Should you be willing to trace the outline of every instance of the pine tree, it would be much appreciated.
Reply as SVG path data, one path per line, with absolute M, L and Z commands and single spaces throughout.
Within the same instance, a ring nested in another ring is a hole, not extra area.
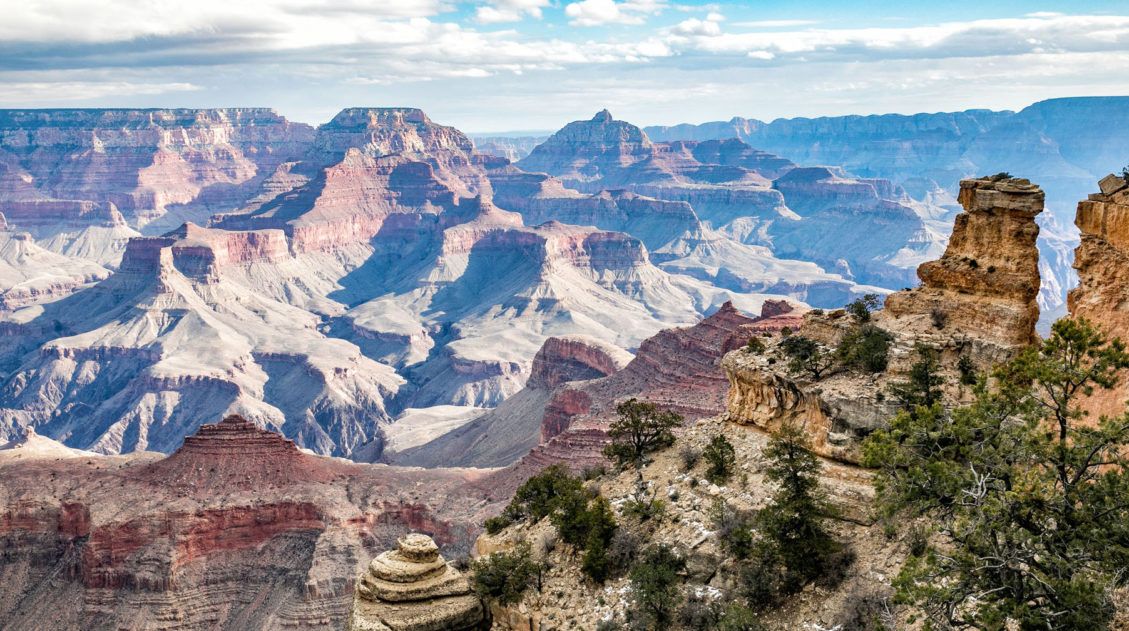
M 1129 475 L 1125 474 L 1129 447 L 1129 413 L 1116 418 L 1088 419 L 1079 408 L 1079 399 L 1099 388 L 1112 387 L 1129 363 L 1129 355 L 1119 340 L 1108 340 L 1085 320 L 1061 320 L 1053 325 L 1051 337 L 994 371 L 993 387 L 978 383 L 975 402 L 947 413 L 939 404 L 898 414 L 888 430 L 877 431 L 864 444 L 865 463 L 880 468 L 877 482 L 880 505 L 887 514 L 928 515 L 936 532 L 921 554 L 910 558 L 895 583 L 899 598 L 921 607 L 933 625 L 961 628 L 1082 631 L 1108 628 L 1114 612 L 1108 592 L 1124 581 L 1129 561 Z

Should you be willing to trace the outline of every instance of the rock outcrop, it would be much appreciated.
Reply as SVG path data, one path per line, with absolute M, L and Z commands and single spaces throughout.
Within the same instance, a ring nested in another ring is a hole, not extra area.
M 761 338 L 767 348 L 761 352 L 742 349 L 728 353 L 722 362 L 730 383 L 727 398 L 728 420 L 772 430 L 787 422 L 803 425 L 817 454 L 857 463 L 861 438 L 884 425 L 898 410 L 886 391 L 891 383 L 901 381 L 919 358 L 916 349 L 921 344 L 937 351 L 945 382 L 944 397 L 957 402 L 970 395 L 961 385 L 957 366 L 963 357 L 981 371 L 1009 358 L 1036 339 L 1039 283 L 1036 216 L 1042 210 L 1043 193 L 1027 180 L 996 177 L 962 181 L 960 199 L 966 212 L 958 217 L 947 250 L 940 260 L 920 265 L 921 287 L 887 295 L 884 309 L 873 314 L 870 325 L 885 331 L 890 344 L 885 368 L 875 374 L 842 367 L 814 377 L 789 371 L 789 358 L 779 351 L 780 337 Z M 841 309 L 830 313 L 807 313 L 797 333 L 819 344 L 830 353 L 850 332 L 859 330 L 860 324 Z
M 554 392 L 557 387 L 570 382 L 584 381 L 606 377 L 622 369 L 631 359 L 631 354 L 617 347 L 587 336 L 574 336 L 548 338 L 534 357 L 529 379 L 523 388 L 493 409 L 463 426 L 419 447 L 395 454 L 387 460 L 396 464 L 431 467 L 440 466 L 493 467 L 508 466 L 537 446 L 541 439 L 542 420 L 546 415 L 569 414 L 569 408 L 561 409 L 565 398 L 555 400 Z M 574 407 L 573 413 L 583 411 Z M 550 399 L 554 406 L 549 409 Z
M 357 577 L 373 556 L 410 532 L 425 533 L 448 554 L 465 554 L 483 519 L 502 507 L 489 501 L 475 472 L 463 470 L 428 471 L 376 465 L 359 465 L 300 452 L 289 440 L 231 417 L 215 425 L 206 425 L 172 457 L 147 452 L 111 457 L 72 451 L 33 436 L 11 449 L 0 449 L 0 546 L 4 551 L 0 572 L 0 617 L 6 630 L 40 630 L 48 617 L 58 628 L 81 629 L 158 627 L 172 631 L 204 628 L 307 629 L 345 629 L 352 611 Z M 413 588 L 407 582 L 392 587 Z
M 957 217 L 945 254 L 941 259 L 920 265 L 918 274 L 923 284 L 913 290 L 894 293 L 887 297 L 885 307 L 888 327 L 924 333 L 937 328 L 951 329 L 964 336 L 1008 349 L 1028 345 L 1036 339 L 1035 326 L 1038 319 L 1039 253 L 1035 243 L 1040 230 L 1034 219 L 1043 210 L 1044 194 L 1038 187 L 1023 179 L 993 177 L 961 181 L 960 201 L 966 211 Z M 938 327 L 934 321 L 944 322 Z
M 327 482 L 343 470 L 344 466 L 300 451 L 294 442 L 277 433 L 261 429 L 239 415 L 229 415 L 219 423 L 202 425 L 195 434 L 185 438 L 182 446 L 170 456 L 138 470 L 138 475 L 150 480 L 161 480 L 170 486 L 187 486 L 196 489 L 212 488 L 218 491 L 240 488 L 249 490 L 284 486 L 311 481 Z
M 443 559 L 434 541 L 426 535 L 413 533 L 399 538 L 396 549 L 382 553 L 372 561 L 358 582 L 349 627 L 349 631 L 465 631 L 482 627 L 485 609 L 478 597 L 472 593 L 467 579 Z
M 1099 326 L 1108 336 L 1126 339 L 1129 333 L 1129 185 L 1123 177 L 1111 174 L 1099 181 L 1100 192 L 1091 195 L 1079 203 L 1075 222 L 1081 233 L 1081 241 L 1075 252 L 1074 266 L 1078 273 L 1079 285 L 1069 293 L 1070 316 L 1085 318 Z M 1101 415 L 1115 416 L 1124 413 L 1129 396 L 1129 384 L 1122 382 L 1109 389 L 1099 389 L 1086 401 L 1085 408 L 1095 418 Z
M 563 383 L 553 390 L 540 415 L 540 444 L 520 460 L 493 477 L 502 488 L 510 488 L 549 465 L 563 462 L 576 471 L 603 464 L 602 448 L 607 444 L 606 428 L 615 417 L 615 407 L 621 401 L 634 397 L 679 413 L 691 424 L 699 419 L 717 415 L 724 411 L 728 382 L 719 365 L 725 347 L 739 337 L 747 341 L 743 328 L 759 320 L 743 314 L 728 302 L 716 312 L 693 326 L 665 330 L 642 342 L 634 358 L 625 368 L 604 378 Z

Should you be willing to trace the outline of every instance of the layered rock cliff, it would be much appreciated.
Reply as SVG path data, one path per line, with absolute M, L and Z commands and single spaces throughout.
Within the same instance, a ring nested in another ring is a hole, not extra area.
M 395 545 L 398 538 L 412 532 L 426 533 L 449 555 L 465 554 L 480 521 L 499 507 L 487 502 L 470 473 L 457 471 L 428 472 L 375 465 L 357 465 L 302 453 L 290 441 L 235 418 L 205 426 L 172 456 L 164 459 L 152 453 L 120 457 L 74 455 L 63 458 L 54 450 L 29 456 L 27 450 L 0 450 L 0 544 L 6 552 L 0 575 L 4 590 L 0 611 L 6 629 L 42 629 L 45 619 L 61 628 L 105 629 L 152 626 L 166 629 L 231 628 L 345 628 L 353 605 L 354 581 L 374 555 Z
M 1129 203 L 1129 182 L 1119 175 L 1109 175 L 1099 182 L 1100 191 L 1079 202 L 1075 222 L 1081 233 L 1081 241 L 1075 252 L 1074 266 L 1078 273 L 1079 283 L 1069 294 L 1070 316 L 1086 318 L 1100 327 L 1105 334 L 1125 340 L 1129 331 Z M 1129 384 L 1119 383 L 1112 388 L 1099 390 L 1086 402 L 1086 409 L 1095 418 L 1101 415 L 1116 416 L 1122 414 L 1129 399 Z
M 13 159 L 8 163 L 29 181 L 37 199 L 114 205 L 133 226 L 144 226 L 177 207 L 204 213 L 237 205 L 265 177 L 281 163 L 302 154 L 313 135 L 310 126 L 290 122 L 270 109 L 219 109 L 119 110 L 0 110 L 0 145 Z M 0 213 L 5 211 L 9 191 L 0 191 Z
M 830 360 L 822 374 L 791 370 L 789 357 L 781 349 L 781 337 L 763 338 L 764 351 L 744 349 L 728 353 L 722 363 L 730 382 L 727 401 L 727 419 L 771 430 L 786 422 L 804 426 L 817 454 L 857 463 L 861 439 L 884 424 L 897 410 L 897 402 L 886 395 L 889 384 L 905 380 L 921 345 L 937 351 L 946 399 L 960 401 L 970 394 L 960 384 L 958 364 L 963 360 L 983 371 L 1013 355 L 1036 339 L 1039 281 L 1036 216 L 1042 211 L 1043 191 L 1026 180 L 996 176 L 962 181 L 960 200 L 965 210 L 958 218 L 942 259 L 920 265 L 921 287 L 887 295 L 884 309 L 875 313 L 865 325 L 843 311 L 807 314 L 796 335 L 810 339 L 830 358 L 847 335 L 857 335 L 866 327 L 887 339 L 886 359 L 878 369 L 861 370 Z

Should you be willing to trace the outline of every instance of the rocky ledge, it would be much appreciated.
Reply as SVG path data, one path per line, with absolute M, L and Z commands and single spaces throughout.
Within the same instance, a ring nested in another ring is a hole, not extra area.
M 788 370 L 789 358 L 779 349 L 783 337 L 764 337 L 765 350 L 758 352 L 742 349 L 728 353 L 722 362 L 730 386 L 727 397 L 727 417 L 731 421 L 772 430 L 784 423 L 797 423 L 805 427 L 818 454 L 849 462 L 859 462 L 861 440 L 897 413 L 897 405 L 887 394 L 890 384 L 905 381 L 923 346 L 936 350 L 944 383 L 943 396 L 954 403 L 970 397 L 969 387 L 961 385 L 959 363 L 983 370 L 1007 359 L 1035 339 L 1039 283 L 1036 216 L 1043 210 L 1043 192 L 1027 180 L 995 176 L 962 181 L 960 200 L 965 210 L 957 219 L 949 245 L 941 259 L 921 264 L 918 271 L 922 286 L 888 295 L 884 310 L 874 313 L 869 324 L 885 332 L 889 340 L 886 368 L 874 373 L 837 366 L 816 377 Z M 806 313 L 796 334 L 817 342 L 824 352 L 833 352 L 848 333 L 859 330 L 860 324 L 842 309 L 828 313 L 818 311 Z
M 350 631 L 458 631 L 482 628 L 484 610 L 481 601 L 472 592 L 467 578 L 445 561 L 433 540 L 426 535 L 414 533 L 398 539 L 396 550 L 386 551 L 375 558 L 357 583 L 353 610 L 349 626 Z

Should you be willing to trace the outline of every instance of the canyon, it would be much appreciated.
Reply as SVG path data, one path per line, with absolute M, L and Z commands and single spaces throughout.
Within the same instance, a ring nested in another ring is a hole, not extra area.
M 1119 166 L 1100 142 L 1091 150 L 1070 138 L 1071 103 L 1047 102 L 1017 114 L 985 112 L 876 119 L 641 128 L 601 111 L 536 142 L 478 141 L 411 108 L 348 108 L 317 128 L 289 121 L 269 109 L 0 111 L 0 542 L 0 615 L 13 628 L 59 627 L 118 628 L 145 620 L 163 628 L 341 628 L 359 606 L 384 625 L 447 598 L 452 621 L 472 627 L 482 615 L 452 563 L 471 551 L 484 519 L 497 514 L 523 480 L 554 463 L 578 473 L 599 468 L 617 403 L 634 396 L 684 417 L 679 433 L 697 444 L 719 426 L 739 437 L 743 466 L 753 467 L 763 434 L 788 418 L 805 418 L 817 453 L 836 462 L 834 495 L 856 514 L 870 490 L 855 468 L 859 441 L 893 412 L 878 393 L 908 370 L 919 342 L 939 347 L 950 401 L 966 400 L 956 368 L 962 357 L 985 369 L 1033 340 L 1074 284 L 1069 309 L 1115 332 L 1124 330 L 1125 222 L 1129 185 L 1111 175 L 1077 207 L 1078 247 L 1056 223 L 1064 192 Z M 869 293 L 886 301 L 872 322 L 893 335 L 889 370 L 881 376 L 842 373 L 808 381 L 769 361 L 788 330 L 832 348 L 856 327 L 842 306 Z M 1003 163 L 1031 181 L 993 173 L 991 146 L 1019 138 L 1041 150 L 1028 161 Z M 1125 402 L 1124 388 L 1090 400 L 1093 413 L 1112 413 Z M 1108 101 L 1084 101 L 1094 116 L 1115 116 Z M 908 138 L 894 161 L 885 143 Z M 764 340 L 765 354 L 749 351 L 752 337 Z M 404 539 L 415 531 L 435 543 Z M 1063 177 L 1040 179 L 1052 167 Z

